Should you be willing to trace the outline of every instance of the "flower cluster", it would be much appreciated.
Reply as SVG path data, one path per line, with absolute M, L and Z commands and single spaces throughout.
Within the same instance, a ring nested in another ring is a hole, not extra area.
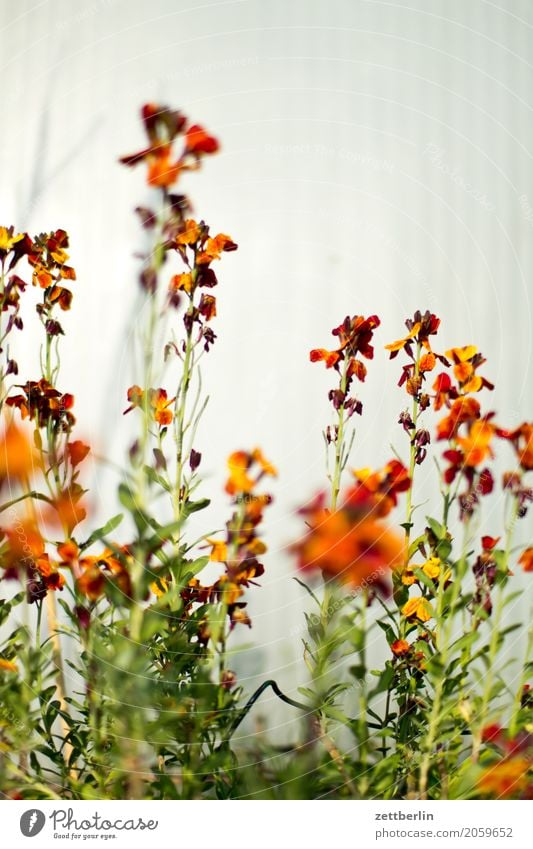
M 161 388 L 155 389 L 149 389 L 146 394 L 139 386 L 135 385 L 128 389 L 127 396 L 130 406 L 123 412 L 126 414 L 136 408 L 148 411 L 150 418 L 154 420 L 161 428 L 167 426 L 172 422 L 173 416 L 172 410 L 168 408 L 174 403 L 175 398 L 169 399 L 166 390 Z
M 175 183 L 184 172 L 197 169 L 203 156 L 215 153 L 219 150 L 218 140 L 212 136 L 199 124 L 189 124 L 187 118 L 180 112 L 161 105 L 150 103 L 143 106 L 141 115 L 149 143 L 147 147 L 133 154 L 120 158 L 121 163 L 131 167 L 143 162 L 147 163 L 147 181 L 150 186 L 167 189 Z M 178 156 L 172 148 L 178 138 L 182 141 L 182 149 Z
M 359 484 L 353 490 L 349 490 L 343 505 L 331 512 L 325 505 L 326 499 L 323 492 L 313 502 L 300 510 L 308 527 L 308 532 L 291 548 L 297 557 L 299 569 L 304 572 L 314 572 L 321 571 L 325 579 L 333 579 L 354 589 L 372 588 L 387 596 L 390 592 L 390 575 L 403 563 L 405 554 L 403 541 L 383 524 L 380 518 L 380 505 L 384 502 L 372 493 L 364 500 Z
M 481 795 L 499 799 L 506 798 L 533 799 L 533 735 L 523 730 L 511 739 L 502 726 L 497 723 L 484 727 L 482 736 L 485 743 L 489 745 L 492 752 L 491 762 L 483 768 L 477 782 L 477 789 Z
M 228 459 L 229 475 L 225 490 L 235 498 L 235 511 L 226 526 L 226 534 L 224 539 L 207 538 L 207 543 L 210 548 L 210 560 L 225 564 L 225 571 L 211 586 L 202 586 L 198 578 L 191 579 L 183 595 L 188 605 L 198 602 L 221 603 L 226 610 L 232 628 L 238 623 L 250 626 L 251 622 L 245 610 L 246 602 L 241 601 L 245 589 L 264 573 L 264 566 L 258 559 L 268 548 L 258 536 L 258 529 L 263 517 L 263 510 L 272 500 L 271 495 L 257 493 L 257 487 L 265 476 L 275 477 L 277 473 L 275 468 L 264 456 L 260 449 L 256 448 L 252 452 L 236 451 Z M 203 637 L 207 639 L 210 635 L 207 621 L 202 628 Z
M 371 343 L 374 331 L 380 324 L 379 316 L 373 315 L 365 319 L 363 316 L 346 317 L 342 324 L 332 330 L 332 334 L 337 338 L 339 345 L 334 350 L 318 349 L 310 350 L 310 362 L 324 361 L 326 368 L 334 368 L 339 374 L 339 387 L 330 390 L 328 396 L 336 412 L 341 408 L 350 416 L 356 413 L 360 415 L 362 411 L 362 404 L 356 397 L 349 394 L 351 385 L 355 376 L 359 381 L 364 382 L 367 372 L 365 364 L 357 355 L 372 360 L 374 353 Z M 335 441 L 338 437 L 338 429 L 332 434 L 328 428 L 328 441 Z
M 112 548 L 107 548 L 99 555 L 82 554 L 77 543 L 72 539 L 68 539 L 57 547 L 58 554 L 61 559 L 59 566 L 70 568 L 76 580 L 76 586 L 79 592 L 93 603 L 98 600 L 104 595 L 106 588 L 115 587 L 124 597 L 131 597 L 131 583 L 130 576 L 132 556 L 128 546 L 116 546 Z
M 69 238 L 66 231 L 59 229 L 53 232 L 40 234 L 34 238 L 27 260 L 33 268 L 32 279 L 32 285 L 40 287 L 43 291 L 43 302 L 37 305 L 37 311 L 49 336 L 53 337 L 63 333 L 61 325 L 53 316 L 53 308 L 58 305 L 63 312 L 70 309 L 73 297 L 72 291 L 63 285 L 65 280 L 72 281 L 76 279 L 76 274 L 73 267 L 66 264 L 69 256 L 66 250 L 69 246 Z
M 18 579 L 25 585 L 28 601 L 32 603 L 43 599 L 49 591 L 61 590 L 65 583 L 64 577 L 58 570 L 58 564 L 52 560 L 45 551 L 45 542 L 34 520 L 30 518 L 23 521 L 19 520 L 11 527 L 2 530 L 2 546 L 0 550 L 0 555 L 4 572 L 3 579 Z
M 69 433 L 75 423 L 76 419 L 71 411 L 74 404 L 74 396 L 69 393 L 62 393 L 58 390 L 44 377 L 37 381 L 28 381 L 23 385 L 16 387 L 23 390 L 23 394 L 12 395 L 6 399 L 6 404 L 11 407 L 17 408 L 20 412 L 22 419 L 28 418 L 36 423 L 37 427 L 42 428 L 51 424 L 56 431 Z
M 199 340 L 203 339 L 206 352 L 216 338 L 211 328 L 206 326 L 216 315 L 216 297 L 204 290 L 211 290 L 219 283 L 216 274 L 210 265 L 221 258 L 222 253 L 236 251 L 238 246 L 228 235 L 220 233 L 213 237 L 209 236 L 209 226 L 202 221 L 198 223 L 193 219 L 185 219 L 179 227 L 172 240 L 166 243 L 166 249 L 175 251 L 180 257 L 187 271 L 173 275 L 170 281 L 168 297 L 170 305 L 178 307 L 182 292 L 187 298 L 188 306 L 183 320 L 187 333 L 191 334 L 195 323 L 199 328 Z M 200 296 L 195 303 L 195 296 L 198 291 Z
M 410 488 L 411 482 L 406 468 L 399 460 L 391 459 L 382 470 L 373 471 L 369 468 L 364 468 L 352 471 L 357 483 L 347 492 L 346 503 L 355 506 L 362 504 L 366 510 L 372 505 L 372 510 L 380 517 L 386 517 L 398 503 L 398 494 L 406 491 Z
M 417 421 L 418 413 L 424 411 L 430 404 L 430 396 L 422 391 L 428 373 L 434 370 L 437 360 L 448 366 L 448 361 L 444 356 L 432 350 L 429 337 L 437 334 L 440 324 L 440 319 L 428 310 L 423 314 L 418 309 L 412 318 L 405 321 L 408 332 L 406 336 L 384 347 L 390 352 L 390 359 L 394 359 L 403 350 L 411 361 L 403 366 L 398 385 L 405 386 L 407 392 L 413 399 L 413 408 L 411 412 L 405 410 L 400 414 L 399 422 L 410 439 L 412 464 L 420 465 L 427 456 L 427 445 L 432 441 L 428 429 L 419 428 Z

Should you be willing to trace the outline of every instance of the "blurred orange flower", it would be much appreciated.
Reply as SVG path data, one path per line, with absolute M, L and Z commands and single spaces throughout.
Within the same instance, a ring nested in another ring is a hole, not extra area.
M 6 482 L 25 481 L 36 468 L 37 459 L 36 454 L 24 431 L 13 422 L 9 422 L 0 438 L 0 487 Z
M 533 547 L 529 547 L 524 550 L 519 558 L 518 562 L 522 567 L 525 572 L 533 572 Z
M 310 529 L 301 540 L 292 546 L 292 550 L 297 555 L 299 568 L 303 571 L 321 571 L 323 575 L 355 588 L 373 586 L 385 593 L 389 592 L 388 577 L 392 571 L 402 564 L 405 554 L 403 540 L 383 525 L 375 516 L 373 502 L 369 503 L 366 508 L 360 503 L 355 508 L 349 503 L 332 513 L 323 507 L 323 499 L 318 499 L 312 506 L 301 511 Z

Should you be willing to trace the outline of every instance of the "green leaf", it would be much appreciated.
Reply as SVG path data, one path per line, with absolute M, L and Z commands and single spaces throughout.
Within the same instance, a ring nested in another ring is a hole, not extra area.
M 157 611 L 148 609 L 144 612 L 141 630 L 141 641 L 146 642 L 148 641 L 157 634 L 165 634 L 168 630 L 168 617 Z
M 377 620 L 377 625 L 385 632 L 389 645 L 393 643 L 397 638 L 397 637 L 391 625 L 383 621 Z
M 385 668 L 380 674 L 379 672 L 379 681 L 377 685 L 369 694 L 369 700 L 380 693 L 388 690 L 394 678 L 395 672 L 394 668 L 388 661 Z
M 440 523 L 436 520 L 432 518 L 427 516 L 426 520 L 429 527 L 437 539 L 440 540 L 444 539 L 446 536 L 446 528 Z
M 85 542 L 80 545 L 80 549 L 83 550 L 91 545 L 95 542 L 106 537 L 114 531 L 121 523 L 124 517 L 124 513 L 120 513 L 111 518 L 105 525 L 91 533 Z
M 297 577 L 293 576 L 293 580 L 295 581 L 306 590 L 319 607 L 321 606 L 320 601 L 308 585 L 303 581 Z

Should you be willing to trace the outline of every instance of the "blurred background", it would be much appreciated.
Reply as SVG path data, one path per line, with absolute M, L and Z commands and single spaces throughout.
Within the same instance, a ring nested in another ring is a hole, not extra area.
M 247 690 L 268 675 L 292 693 L 307 679 L 301 659 L 302 611 L 309 600 L 293 579 L 294 565 L 286 549 L 303 527 L 295 511 L 325 484 L 322 430 L 331 420 L 327 394 L 332 375 L 307 360 L 310 347 L 330 347 L 330 332 L 346 315 L 379 313 L 383 324 L 376 336 L 376 356 L 360 394 L 366 410 L 357 424 L 352 466 L 379 466 L 391 457 L 391 443 L 407 458 L 407 441 L 396 420 L 407 399 L 397 385 L 401 361 L 389 362 L 382 345 L 403 335 L 403 321 L 417 309 L 436 311 L 443 321 L 437 350 L 474 342 L 489 359 L 482 373 L 497 385 L 483 400 L 511 427 L 531 414 L 533 179 L 531 137 L 533 122 L 533 9 L 529 0 L 388 0 L 212 0 L 206 3 L 183 0 L 27 0 L 3 3 L 0 30 L 2 100 L 0 221 L 33 232 L 63 227 L 71 234 L 71 259 L 78 272 L 73 309 L 64 319 L 61 390 L 75 393 L 79 435 L 116 463 L 123 463 L 132 423 L 122 417 L 127 387 L 133 382 L 129 329 L 139 306 L 135 251 L 144 248 L 144 237 L 132 208 L 150 201 L 142 169 L 131 171 L 116 164 L 119 156 L 144 146 L 138 108 L 148 100 L 181 109 L 221 139 L 223 151 L 180 185 L 192 197 L 197 215 L 239 242 L 239 252 L 225 256 L 219 268 L 217 343 L 205 364 L 204 377 L 211 398 L 198 442 L 210 497 L 209 530 L 224 525 L 230 507 L 222 491 L 226 457 L 232 450 L 259 445 L 279 469 L 274 506 L 266 513 L 266 575 L 248 594 L 254 627 L 235 641 L 247 644 L 234 663 Z M 116 475 L 106 467 L 92 464 L 92 513 L 115 512 Z M 262 707 L 269 726 L 291 737 L 292 710 L 265 695 Z M 39 346 L 38 333 L 17 352 L 22 380 L 35 377 Z M 501 533 L 502 500 L 498 494 L 484 502 L 480 530 Z M 435 467 L 430 459 L 418 470 L 417 501 L 424 503 Z M 510 620 L 526 622 L 531 612 L 524 601 L 509 608 Z M 522 633 L 511 638 L 509 658 L 522 652 Z M 511 453 L 503 445 L 500 469 L 512 465 Z M 419 523 L 432 508 L 425 502 L 418 512 Z M 519 530 L 527 541 L 527 518 Z

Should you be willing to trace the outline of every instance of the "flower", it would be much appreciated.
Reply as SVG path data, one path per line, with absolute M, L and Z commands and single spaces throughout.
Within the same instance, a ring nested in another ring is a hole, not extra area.
M 12 251 L 15 245 L 25 238 L 25 234 L 21 233 L 14 235 L 14 229 L 12 226 L 8 228 L 0 225 L 0 258 L 4 259 L 7 254 Z
M 531 760 L 523 755 L 518 757 L 504 757 L 500 761 L 485 768 L 477 782 L 477 788 L 481 794 L 496 798 L 510 798 L 518 796 L 525 791 L 530 783 L 531 769 Z
M 92 601 L 97 601 L 104 593 L 107 584 L 109 583 L 116 587 L 123 595 L 130 598 L 132 590 L 128 566 L 131 560 L 131 555 L 127 545 L 113 549 L 107 548 L 98 556 L 86 556 L 78 561 L 82 570 L 77 579 L 77 587 L 80 592 Z
M 25 481 L 36 468 L 36 456 L 32 446 L 23 430 L 13 422 L 9 422 L 0 438 L 0 488 L 5 482 Z
M 11 527 L 4 530 L 5 544 L 2 554 L 2 565 L 5 571 L 5 577 L 14 578 L 19 578 L 25 582 L 28 599 L 30 603 L 38 601 L 45 597 L 48 591 L 62 590 L 65 582 L 62 575 L 58 572 L 56 563 L 50 559 L 45 550 L 45 544 L 42 536 L 33 518 L 25 518 L 19 520 Z
M 519 558 L 518 562 L 522 567 L 525 572 L 533 572 L 533 547 L 527 547 L 522 553 Z
M 337 351 L 331 351 L 321 348 L 319 349 L 314 349 L 310 351 L 310 361 L 313 362 L 324 361 L 327 368 L 331 368 L 337 364 L 341 358 L 341 354 Z
M 354 506 L 358 503 L 363 503 L 367 508 L 370 502 L 374 502 L 377 516 L 384 517 L 398 504 L 398 494 L 409 490 L 411 483 L 406 467 L 399 460 L 391 459 L 383 469 L 375 472 L 368 468 L 353 470 L 353 474 L 358 482 L 347 492 L 346 501 Z
M 231 495 L 235 495 L 251 493 L 262 477 L 266 475 L 273 477 L 277 477 L 277 471 L 275 467 L 265 459 L 260 449 L 256 448 L 250 453 L 243 451 L 237 451 L 232 453 L 228 459 L 227 463 L 229 472 L 229 476 L 225 488 L 227 493 Z M 260 467 L 255 477 L 252 477 L 250 472 L 256 466 Z
M 465 466 L 477 466 L 484 461 L 487 456 L 493 456 L 490 446 L 494 435 L 496 431 L 495 425 L 490 422 L 487 418 L 471 422 L 467 437 L 457 437 L 457 443 L 463 450 L 463 456 L 462 461 Z
M 300 511 L 304 515 L 309 529 L 299 542 L 291 547 L 298 559 L 298 565 L 301 571 L 321 571 L 325 577 L 335 579 L 354 588 L 374 586 L 384 594 L 389 593 L 388 575 L 403 562 L 405 553 L 403 541 L 377 518 L 372 499 L 366 506 L 361 502 L 354 504 L 349 500 L 338 510 L 331 512 L 324 508 L 324 497 L 319 497 L 308 507 Z
M 502 429 L 498 430 L 498 435 L 509 440 L 514 445 L 519 463 L 524 471 L 529 471 L 533 470 L 533 423 L 524 422 L 517 428 L 511 431 L 507 431 Z
M 70 412 L 74 404 L 74 396 L 68 393 L 63 394 L 43 378 L 38 381 L 29 381 L 25 384 L 17 387 L 22 389 L 24 394 L 20 394 L 6 398 L 6 405 L 19 409 L 22 419 L 28 418 L 35 421 L 38 427 L 46 427 L 50 421 L 58 431 L 70 432 L 76 421 L 74 415 Z
M 145 160 L 148 166 L 147 177 L 148 184 L 166 191 L 176 182 L 182 172 L 198 167 L 199 162 L 203 155 L 216 153 L 219 148 L 218 141 L 199 125 L 195 124 L 187 128 L 187 118 L 178 111 L 171 110 L 166 106 L 149 103 L 142 107 L 142 118 L 149 143 L 147 147 L 135 153 L 119 158 L 122 164 L 132 167 Z M 184 145 L 180 154 L 176 155 L 173 150 L 175 139 L 184 134 Z
M 402 608 L 402 614 L 408 619 L 417 619 L 424 623 L 433 617 L 433 610 L 428 600 L 423 597 L 413 597 L 407 601 Z
M 197 256 L 196 261 L 197 265 L 204 265 L 221 258 L 221 252 L 231 252 L 237 250 L 238 246 L 231 238 L 231 237 L 221 233 L 213 238 L 208 238 L 203 249 Z
M 145 392 L 139 386 L 133 385 L 128 389 L 127 396 L 130 406 L 123 412 L 126 414 L 136 408 L 145 410 L 146 404 L 148 405 L 148 414 L 162 427 L 169 425 L 173 419 L 173 413 L 169 408 L 176 398 L 168 399 L 167 391 L 161 388 L 148 390 L 148 394 L 146 399 Z
M 407 336 L 385 346 L 385 349 L 390 351 L 390 359 L 394 359 L 401 350 L 405 350 L 413 360 L 412 346 L 415 341 L 431 353 L 431 347 L 429 341 L 429 336 L 437 333 L 440 323 L 440 319 L 434 314 L 427 311 L 422 315 L 420 311 L 416 311 L 412 320 L 408 318 L 405 323 L 408 330 Z M 434 366 L 434 359 L 426 360 L 426 365 L 433 363 L 431 367 L 425 370 L 431 370 Z
M 75 467 L 83 461 L 90 451 L 90 447 L 81 441 L 80 440 L 76 440 L 67 444 L 67 451 L 71 466 Z
M 455 377 L 458 382 L 461 394 L 466 395 L 466 394 L 479 391 L 484 387 L 490 390 L 494 388 L 493 384 L 489 383 L 486 379 L 476 375 L 476 371 L 486 360 L 478 351 L 477 347 L 473 345 L 468 345 L 460 348 L 453 348 L 446 352 L 446 357 L 452 361 L 453 365 L 453 372 Z
M 72 483 L 67 487 L 51 502 L 51 510 L 47 511 L 46 518 L 52 523 L 58 525 L 66 530 L 69 536 L 71 536 L 73 529 L 87 517 L 86 508 L 79 503 L 85 492 L 79 484 Z
M 211 561 L 220 562 L 226 562 L 228 554 L 227 549 L 227 545 L 225 541 L 217 540 L 210 538 L 206 538 L 206 542 L 211 546 L 211 550 L 209 558 Z
M 195 124 L 190 126 L 185 135 L 186 147 L 187 152 L 199 156 L 205 154 L 212 154 L 218 152 L 219 148 L 219 144 L 217 139 L 206 132 L 201 125 Z
M 441 569 L 441 560 L 437 557 L 431 557 L 423 564 L 422 569 L 425 575 L 431 579 L 435 579 L 439 577 Z
M 380 325 L 380 320 L 377 315 L 372 315 L 367 318 L 362 316 L 346 317 L 342 324 L 332 330 L 332 334 L 338 339 L 339 345 L 334 351 L 323 348 L 312 349 L 309 354 L 311 362 L 324 362 L 327 368 L 334 368 L 340 375 L 339 387 L 330 390 L 328 397 L 337 412 L 342 408 L 350 415 L 362 413 L 362 404 L 354 396 L 350 396 L 349 392 L 354 376 L 362 383 L 366 379 L 367 369 L 363 362 L 356 358 L 360 355 L 368 359 L 373 359 L 373 348 L 371 344 L 374 330 Z M 328 430 L 328 441 L 336 441 L 337 433 L 332 437 Z
M 0 658 L 0 670 L 13 672 L 17 672 L 18 670 L 17 664 L 13 661 L 4 658 Z M 0 228 L 0 230 L 2 229 L 4 228 Z
M 410 652 L 411 648 L 410 644 L 406 640 L 402 639 L 398 639 L 393 642 L 390 646 L 393 653 L 396 657 L 402 657 L 406 655 Z
M 480 418 L 480 405 L 475 399 L 467 397 L 460 397 L 454 401 L 448 415 L 443 418 L 438 424 L 437 429 L 437 439 L 441 440 L 445 439 L 449 440 L 456 437 L 459 428 L 462 424 L 472 422 Z

